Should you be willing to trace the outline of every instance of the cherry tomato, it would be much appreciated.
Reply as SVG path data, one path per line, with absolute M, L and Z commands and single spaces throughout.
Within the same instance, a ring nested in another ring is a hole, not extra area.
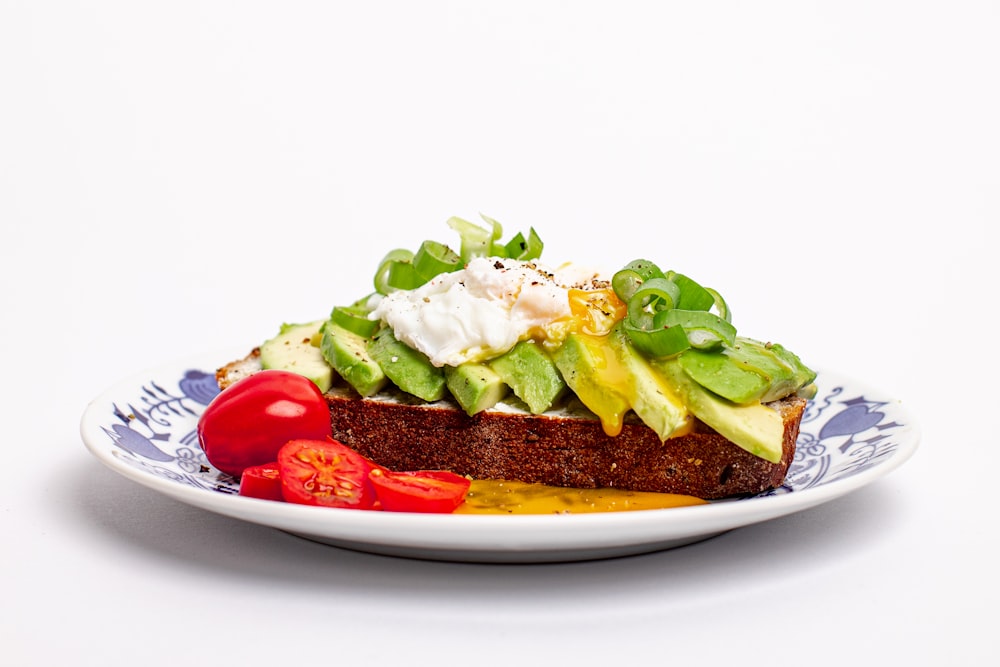
M 245 468 L 240 478 L 239 495 L 262 499 L 283 501 L 279 469 L 276 461 L 271 463 Z
M 379 468 L 360 454 L 343 444 L 329 437 L 324 440 L 314 440 L 298 439 L 290 441 L 280 448 L 277 458 L 279 467 L 283 497 L 288 502 L 329 507 L 371 509 L 375 506 L 376 493 L 368 474 Z
M 210 463 L 221 471 L 237 477 L 241 475 L 245 468 L 275 461 L 280 447 L 292 438 L 328 438 L 332 432 L 328 404 L 317 386 L 304 376 L 282 370 L 262 370 L 242 379 L 225 389 L 213 399 L 198 422 L 197 431 L 200 444 Z
M 448 471 L 415 471 L 395 472 L 382 469 L 375 469 L 370 476 L 383 511 L 435 513 L 451 513 L 463 502 L 471 484 L 470 479 Z

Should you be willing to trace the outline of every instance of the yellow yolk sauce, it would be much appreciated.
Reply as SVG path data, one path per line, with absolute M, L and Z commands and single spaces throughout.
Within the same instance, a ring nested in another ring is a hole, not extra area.
M 616 323 L 627 315 L 627 305 L 620 300 L 611 288 L 596 288 L 586 289 L 568 289 L 567 296 L 574 330 L 583 333 L 598 336 L 606 335 Z
M 689 495 L 630 491 L 612 488 L 590 489 L 566 488 L 504 480 L 474 480 L 464 503 L 454 511 L 460 514 L 549 514 L 610 512 L 658 509 L 707 504 L 705 500 Z

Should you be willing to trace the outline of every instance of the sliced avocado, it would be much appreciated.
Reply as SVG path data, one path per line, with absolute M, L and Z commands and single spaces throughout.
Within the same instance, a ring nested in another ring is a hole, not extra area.
M 754 455 L 774 463 L 780 462 L 784 435 L 784 423 L 780 414 L 775 410 L 758 402 L 740 405 L 727 400 L 707 390 L 688 376 L 676 357 L 651 362 L 677 389 L 692 413 L 720 434 Z
M 553 354 L 553 360 L 568 386 L 582 403 L 601 419 L 603 430 L 610 436 L 617 436 L 621 431 L 625 414 L 632 408 L 627 395 L 627 374 L 605 337 L 594 336 L 581 333 L 570 333 L 564 342 Z
M 518 343 L 509 351 L 487 363 L 510 388 L 516 396 L 526 403 L 533 414 L 541 414 L 548 410 L 560 397 L 565 391 L 567 386 L 553 360 L 546 350 L 534 341 L 529 339 Z
M 778 343 L 771 343 L 766 345 L 767 349 L 792 368 L 794 377 L 793 384 L 798 389 L 812 384 L 817 376 L 816 372 L 804 365 L 797 355 Z
M 818 392 L 818 386 L 813 382 L 808 383 L 795 392 L 796 396 L 810 400 L 814 399 Z
M 738 361 L 731 355 L 725 353 L 726 348 L 710 351 L 705 351 L 691 348 L 681 353 L 678 357 L 679 364 L 692 379 L 707 389 L 733 402 L 742 404 L 760 400 L 770 388 L 771 382 L 764 374 Z
M 470 416 L 492 407 L 506 395 L 509 389 L 497 373 L 484 363 L 466 362 L 456 367 L 448 366 L 443 370 L 448 389 L 461 406 Z
M 367 351 L 371 358 L 377 363 L 388 378 L 401 390 L 430 402 L 440 400 L 445 394 L 446 386 L 443 369 L 434 366 L 425 354 L 410 347 L 396 339 L 391 328 L 383 326 L 367 344 Z
M 325 360 L 319 348 L 313 344 L 313 340 L 324 324 L 323 320 L 302 324 L 282 324 L 278 335 L 264 342 L 260 348 L 260 357 L 262 368 L 285 370 L 305 376 L 311 380 L 324 392 L 329 391 L 333 381 L 333 369 Z
M 386 376 L 378 364 L 370 356 L 367 351 L 368 339 L 345 329 L 328 321 L 324 326 L 320 347 L 323 357 L 361 396 L 369 396 L 378 392 L 388 381 Z
M 666 440 L 674 432 L 690 423 L 690 414 L 683 402 L 672 387 L 631 344 L 627 333 L 619 322 L 607 336 L 607 342 L 614 352 L 619 363 L 626 373 L 625 391 L 632 409 L 641 420 L 658 434 L 661 440 Z
M 759 400 L 764 403 L 779 399 L 794 393 L 800 388 L 815 379 L 815 374 L 803 365 L 796 356 L 779 345 L 766 343 L 743 337 L 737 337 L 734 346 L 724 348 L 724 353 L 735 361 L 740 367 L 757 372 L 767 379 L 768 385 L 765 391 L 759 396 Z

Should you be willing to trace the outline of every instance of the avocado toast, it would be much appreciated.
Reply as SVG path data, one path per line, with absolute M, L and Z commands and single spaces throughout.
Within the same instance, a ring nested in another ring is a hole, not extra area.
M 328 319 L 286 326 L 246 357 L 219 368 L 216 378 L 222 388 L 261 368 L 281 368 L 305 375 L 321 386 L 330 408 L 333 437 L 390 470 L 443 469 L 480 479 L 504 479 L 580 488 L 605 487 L 686 494 L 711 499 L 756 493 L 781 485 L 788 469 L 815 373 L 784 347 L 736 335 L 727 305 L 718 292 L 646 260 L 634 260 L 610 277 L 567 264 L 553 269 L 540 264 L 541 242 L 534 230 L 502 244 L 500 224 L 486 218 L 486 229 L 454 217 L 448 224 L 462 236 L 459 251 L 429 240 L 415 253 L 399 250 L 389 253 L 375 272 L 375 292 L 349 305 L 335 307 Z

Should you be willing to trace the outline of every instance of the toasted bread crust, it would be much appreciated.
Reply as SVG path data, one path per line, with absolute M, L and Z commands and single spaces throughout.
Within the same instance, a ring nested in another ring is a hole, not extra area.
M 607 436 L 597 418 L 548 416 L 492 411 L 485 411 L 471 417 L 448 404 L 418 405 L 369 400 L 331 393 L 326 396 L 331 410 L 332 436 L 380 464 L 395 470 L 446 469 L 478 479 L 507 479 L 569 487 L 588 488 L 616 487 L 629 490 L 680 493 L 710 499 L 758 493 L 781 485 L 792 461 L 805 399 L 791 398 L 771 404 L 782 415 L 785 426 L 782 459 L 776 464 L 755 456 L 700 423 L 694 433 L 661 441 L 654 431 L 641 423 L 626 423 L 620 436 Z
M 481 479 L 505 479 L 581 488 L 613 487 L 630 490 L 688 494 L 709 500 L 764 492 L 782 484 L 793 458 L 801 419 L 808 401 L 793 396 L 768 405 L 780 413 L 785 424 L 782 459 L 774 464 L 751 454 L 698 421 L 693 433 L 661 441 L 654 431 L 636 420 L 628 420 L 619 436 L 606 436 L 599 420 L 591 415 L 534 415 L 523 412 L 489 410 L 470 417 L 449 400 L 430 404 L 401 400 L 381 400 L 362 398 L 345 387 L 336 387 L 325 395 L 330 408 L 333 437 L 387 468 L 398 470 L 443 469 Z M 219 369 L 216 377 L 223 388 L 252 371 L 259 353 L 255 350 L 250 356 Z

